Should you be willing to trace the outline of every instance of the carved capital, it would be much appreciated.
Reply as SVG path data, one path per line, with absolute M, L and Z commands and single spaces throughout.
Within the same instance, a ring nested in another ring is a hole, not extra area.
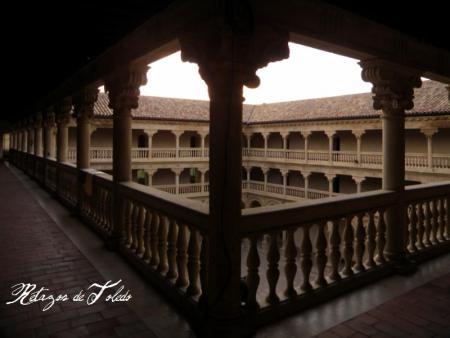
M 73 113 L 75 118 L 92 118 L 94 111 L 94 105 L 97 100 L 99 91 L 98 88 L 92 87 L 87 87 L 77 93 L 73 97 L 73 107 L 74 105 Z
M 371 82 L 373 85 L 372 91 L 374 95 L 373 98 L 373 107 L 377 110 L 381 109 L 386 113 L 390 113 L 394 112 L 403 113 L 403 111 L 412 109 L 414 105 L 413 101 L 414 97 L 414 88 L 419 88 L 421 84 L 420 74 L 416 71 L 405 69 L 400 66 L 381 59 L 372 59 L 362 61 L 359 63 L 362 68 L 362 79 L 367 82 Z
M 56 122 L 59 124 L 63 125 L 67 125 L 70 121 L 70 116 L 72 109 L 72 102 L 71 98 L 66 98 L 62 100 L 56 105 L 55 106 L 55 110 Z
M 256 73 L 258 69 L 266 66 L 269 62 L 282 60 L 289 57 L 289 49 L 288 45 L 289 35 L 287 31 L 278 30 L 272 27 L 264 25 L 254 25 L 250 22 L 248 28 L 245 32 L 233 29 L 223 20 L 216 20 L 200 24 L 191 31 L 182 33 L 179 40 L 181 47 L 181 57 L 183 61 L 193 62 L 199 64 L 199 73 L 209 87 L 217 84 L 221 85 L 229 82 L 231 75 L 235 84 L 244 85 L 250 88 L 255 88 L 259 86 L 260 81 Z
M 146 74 L 150 67 L 144 64 L 139 65 L 131 65 L 111 75 L 105 82 L 105 90 L 108 94 L 109 98 L 109 107 L 114 110 L 129 110 L 138 108 L 138 102 L 140 93 L 139 86 L 147 84 L 147 78 Z
M 55 125 L 55 116 L 54 112 L 53 107 L 50 107 L 46 109 L 43 116 L 43 125 L 46 127 L 54 127 Z

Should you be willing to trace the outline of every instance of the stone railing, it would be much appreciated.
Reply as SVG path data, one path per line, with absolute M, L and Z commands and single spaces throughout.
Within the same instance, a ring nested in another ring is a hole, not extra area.
M 377 191 L 243 210 L 240 218 L 239 235 L 242 250 L 236 267 L 246 284 L 246 297 L 241 299 L 244 313 L 252 318 L 252 325 L 258 326 L 291 314 L 396 272 L 399 263 L 388 259 L 385 243 L 392 243 L 388 235 L 400 227 L 405 229 L 396 234 L 404 234 L 404 251 L 407 261 L 416 262 L 450 251 L 450 182 L 406 187 L 406 192 Z M 12 151 L 11 162 L 32 176 L 102 235 L 108 243 L 116 243 L 118 251 L 138 269 L 186 314 L 197 319 L 203 315 L 205 300 L 204 286 L 210 277 L 205 265 L 210 224 L 207 206 L 135 183 L 113 183 L 111 176 L 91 169 L 79 170 L 68 164 Z M 385 221 L 386 210 L 396 211 L 405 215 L 403 224 L 388 225 Z M 245 186 L 261 187 L 261 182 L 244 182 Z M 297 188 L 285 187 L 294 194 L 301 194 Z M 118 201 L 120 208 L 112 208 Z
M 307 163 L 336 164 L 349 165 L 357 167 L 370 167 L 381 168 L 382 164 L 382 153 L 376 152 L 362 152 L 358 155 L 356 151 L 331 151 L 331 162 L 329 151 L 309 150 L 308 151 L 288 149 L 289 150 L 267 148 L 266 152 L 263 148 L 243 148 L 242 150 L 244 159 L 275 160 L 281 160 L 294 163 Z M 186 159 L 191 159 L 208 161 L 209 149 L 195 148 L 179 148 L 178 151 L 174 148 L 133 148 L 131 153 L 133 161 L 150 161 Z M 427 168 L 450 169 L 450 155 L 440 154 L 433 154 L 430 167 L 428 162 L 428 158 L 427 154 L 419 153 L 407 153 L 405 156 L 405 167 L 422 169 Z M 92 163 L 99 162 L 112 162 L 112 148 L 104 148 L 96 147 L 90 149 L 90 155 Z M 68 152 L 68 159 L 72 162 L 76 162 L 76 149 L 70 148 Z
M 305 187 L 289 186 L 284 187 L 282 184 L 267 183 L 265 187 L 264 182 L 258 181 L 242 181 L 242 192 L 265 193 L 275 195 L 279 198 L 284 199 L 289 196 L 293 201 L 307 198 L 312 199 L 326 198 L 332 196 L 337 196 L 342 194 L 340 193 L 330 193 L 326 191 L 309 188 L 305 191 Z M 154 185 L 153 188 L 173 194 L 183 195 L 187 197 L 198 197 L 207 195 L 209 188 L 209 183 L 204 183 L 203 185 L 200 183 L 186 183 L 184 184 L 179 184 L 178 193 L 176 184 L 164 185 Z
M 24 153 L 13 151 L 11 161 L 17 166 L 33 177 L 64 204 L 75 212 L 85 222 L 104 238 L 109 246 L 116 237 L 119 252 L 135 266 L 155 285 L 186 312 L 193 317 L 201 315 L 199 301 L 202 294 L 202 282 L 205 278 L 204 259 L 201 255 L 208 233 L 208 215 L 206 206 L 148 187 L 132 182 L 119 184 L 116 188 L 110 175 L 91 169 L 79 170 L 70 163 L 59 163 L 52 159 L 47 159 Z M 124 228 L 119 231 L 115 230 L 114 211 L 114 190 L 120 197 L 122 208 L 118 215 L 124 219 Z M 188 190 L 197 190 L 198 185 L 192 185 Z
M 407 188 L 405 203 L 401 202 L 403 194 L 386 191 L 378 191 L 305 202 L 244 210 L 240 225 L 242 246 L 241 261 L 246 268 L 241 270 L 248 289 L 248 297 L 246 304 L 260 325 L 306 308 L 394 272 L 394 267 L 385 256 L 385 246 L 387 242 L 387 227 L 384 216 L 388 208 L 404 208 L 405 212 L 409 210 L 409 243 L 407 255 L 415 254 L 415 258 L 424 257 L 427 253 L 448 252 L 450 248 L 449 213 L 450 183 L 445 184 L 421 185 Z M 410 213 L 414 208 L 417 213 Z

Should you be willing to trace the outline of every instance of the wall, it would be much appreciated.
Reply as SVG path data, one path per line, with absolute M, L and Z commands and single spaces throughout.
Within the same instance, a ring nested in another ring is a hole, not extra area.
M 382 150 L 382 135 L 381 130 L 368 130 L 362 135 L 361 144 L 361 151 L 364 152 L 381 152 Z
M 169 169 L 159 169 L 153 174 L 152 181 L 152 185 L 175 185 L 175 174 Z
M 93 132 L 91 136 L 91 147 L 112 147 L 112 143 L 113 131 L 111 128 L 99 128 Z
M 175 136 L 173 133 L 167 130 L 160 130 L 155 134 L 153 136 L 152 144 L 154 148 L 175 148 L 176 145 Z
M 408 153 L 427 153 L 427 143 L 425 135 L 420 132 L 419 130 L 415 129 L 409 129 L 405 130 L 405 152 Z

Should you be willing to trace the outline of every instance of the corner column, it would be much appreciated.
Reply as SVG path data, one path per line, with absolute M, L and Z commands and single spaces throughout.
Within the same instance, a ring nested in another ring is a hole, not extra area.
M 241 244 L 239 233 L 239 226 L 241 213 L 242 163 L 242 127 L 243 85 L 255 89 L 259 84 L 259 79 L 256 74 L 257 69 L 266 66 L 268 62 L 285 59 L 289 56 L 288 33 L 265 26 L 251 27 L 247 34 L 242 34 L 240 30 L 227 26 L 228 19 L 203 24 L 180 38 L 182 61 L 198 62 L 200 75 L 208 86 L 210 101 L 210 163 L 209 226 L 206 247 L 206 267 L 207 275 L 203 289 L 202 302 L 206 308 L 208 317 L 205 337 L 234 337 L 244 329 L 240 321 L 242 317 L 240 276 L 241 264 Z
M 386 226 L 386 237 L 385 256 L 390 260 L 396 262 L 399 269 L 406 268 L 409 264 L 406 258 L 407 229 L 405 215 L 405 207 L 402 196 L 404 191 L 405 171 L 405 111 L 413 108 L 414 89 L 421 86 L 420 74 L 414 71 L 381 59 L 372 59 L 359 62 L 362 68 L 362 80 L 373 83 L 373 107 L 377 110 L 382 109 L 382 138 L 383 160 L 383 189 L 401 193 L 398 204 L 388 209 L 385 214 Z

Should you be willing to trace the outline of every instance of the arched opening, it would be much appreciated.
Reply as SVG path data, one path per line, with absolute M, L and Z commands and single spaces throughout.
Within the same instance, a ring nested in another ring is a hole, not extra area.
M 138 135 L 137 142 L 137 147 L 140 148 L 148 148 L 149 144 L 148 141 L 148 137 L 145 133 L 141 133 L 143 134 Z
M 283 178 L 281 173 L 279 169 L 270 168 L 268 172 L 268 180 L 267 178 L 268 183 L 282 185 L 283 183 Z
M 250 207 L 250 208 L 254 208 L 261 207 L 261 203 L 259 201 L 255 200 L 253 200 L 252 202 L 251 200 Z
M 175 185 L 175 174 L 171 169 L 165 168 L 161 168 L 157 170 L 156 171 L 152 177 L 152 185 L 154 186 L 169 185 Z
M 277 149 L 282 149 L 283 147 L 283 139 L 280 133 L 278 132 L 273 132 L 275 133 L 270 133 L 268 137 L 268 148 Z
M 161 148 L 166 149 L 171 148 L 175 148 L 176 144 L 176 140 L 175 136 L 171 131 L 167 130 L 158 130 L 153 136 L 152 143 L 152 147 L 155 148 Z
M 255 181 L 257 181 L 264 182 L 264 174 L 261 168 L 257 167 L 252 167 L 250 171 L 250 180 Z
M 264 138 L 261 133 L 253 133 L 251 137 L 250 144 L 251 148 L 264 148 Z

